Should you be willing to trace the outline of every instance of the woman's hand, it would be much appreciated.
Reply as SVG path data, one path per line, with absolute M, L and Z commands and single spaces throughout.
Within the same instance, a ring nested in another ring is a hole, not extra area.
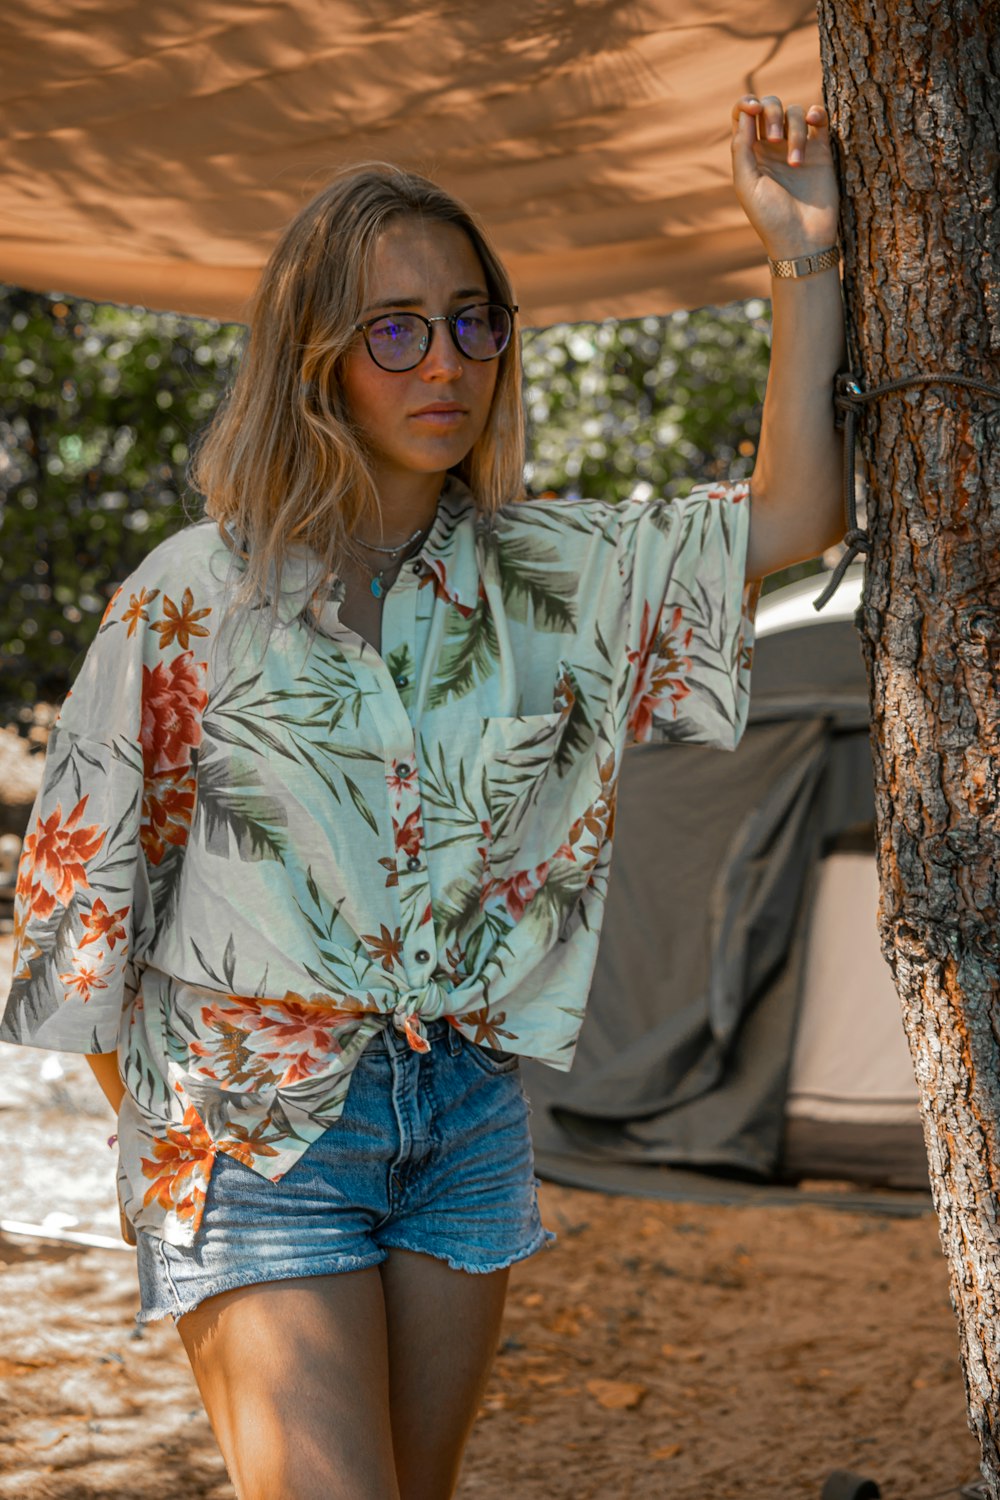
M 735 190 L 741 206 L 772 259 L 792 258 L 829 248 L 837 242 L 840 202 L 831 148 L 827 113 L 822 105 L 784 107 L 777 96 L 743 97 L 733 107 L 732 153 Z

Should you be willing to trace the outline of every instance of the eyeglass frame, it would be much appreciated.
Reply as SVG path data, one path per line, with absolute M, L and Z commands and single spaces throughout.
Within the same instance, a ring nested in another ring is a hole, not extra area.
M 372 350 L 369 340 L 369 328 L 383 319 L 394 315 L 391 311 L 354 325 L 354 331 L 363 333 L 366 350 L 376 367 L 388 373 L 407 373 L 421 365 L 431 350 L 433 338 L 432 324 L 447 322 L 453 346 L 462 357 L 478 363 L 486 363 L 498 358 L 506 351 L 513 336 L 515 316 L 519 309 L 517 304 L 508 304 L 486 300 L 466 304 L 452 313 L 428 318 L 409 309 L 397 309 L 395 315 L 417 318 L 428 329 L 426 345 L 415 363 L 398 369 L 393 369 L 380 364 Z M 494 354 L 481 358 L 469 354 L 459 345 L 455 326 L 459 318 L 474 307 L 503 307 L 510 319 L 510 328 L 506 343 Z

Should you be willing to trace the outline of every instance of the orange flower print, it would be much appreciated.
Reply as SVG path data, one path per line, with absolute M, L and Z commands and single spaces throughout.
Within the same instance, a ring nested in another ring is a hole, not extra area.
M 247 1044 L 250 1032 L 221 1018 L 214 1018 L 210 1025 L 216 1037 L 211 1045 L 196 1040 L 189 1042 L 189 1051 L 192 1056 L 211 1060 L 216 1066 L 198 1068 L 199 1075 L 230 1086 L 242 1087 L 252 1081 L 258 1088 L 268 1088 L 277 1084 L 278 1078 L 266 1060 L 256 1054 Z
M 110 965 L 103 968 L 87 967 L 78 955 L 74 961 L 74 972 L 59 975 L 60 980 L 70 989 L 74 989 L 85 1003 L 90 1000 L 92 990 L 106 990 L 108 986 L 107 980 L 114 971 L 114 966 Z
M 629 732 L 636 743 L 643 743 L 651 739 L 653 715 L 667 702 L 673 703 L 676 714 L 676 704 L 690 692 L 690 688 L 682 679 L 691 667 L 691 661 L 680 653 L 689 646 L 693 633 L 690 627 L 681 633 L 683 615 L 680 606 L 674 609 L 669 630 L 661 627 L 662 607 L 651 630 L 649 600 L 644 603 L 639 648 L 627 653 L 628 661 L 636 670 L 627 724 Z
M 184 652 L 190 649 L 190 637 L 208 637 L 210 631 L 196 622 L 211 614 L 210 607 L 195 611 L 192 591 L 189 587 L 184 590 L 180 610 L 168 596 L 164 596 L 163 607 L 165 618 L 151 628 L 160 635 L 160 650 L 167 649 L 176 640 Z
M 142 709 L 139 739 L 142 748 L 145 774 L 148 779 L 168 770 L 188 767 L 192 752 L 201 742 L 201 717 L 208 700 L 203 686 L 207 671 L 207 663 L 196 663 L 189 651 L 168 664 L 161 661 L 152 670 L 143 665 Z
M 236 1125 L 231 1127 L 232 1133 L 219 1142 L 218 1149 L 252 1169 L 256 1157 L 275 1157 L 280 1153 L 268 1142 L 267 1133 L 270 1129 L 272 1140 L 282 1140 L 282 1134 L 269 1119 L 265 1119 L 256 1125 L 251 1132 L 246 1126 Z
M 360 1020 L 371 1008 L 361 1002 L 319 995 L 308 999 L 294 992 L 287 992 L 282 999 L 252 999 L 235 996 L 201 1009 L 201 1022 L 215 1037 L 213 1044 L 194 1040 L 188 1047 L 195 1056 L 211 1059 L 218 1071 L 205 1070 L 210 1076 L 231 1082 L 244 1082 L 255 1076 L 261 1082 L 264 1068 L 268 1069 L 267 1082 L 282 1087 L 316 1073 L 342 1050 L 337 1034 L 346 1024 Z M 282 1077 L 270 1070 L 273 1063 L 284 1069 Z
M 141 845 L 148 861 L 155 866 L 160 864 L 168 844 L 182 848 L 187 842 L 190 832 L 196 797 L 196 781 L 183 767 L 168 772 L 145 784 L 143 796 L 142 819 L 139 836 Z
M 144 1196 L 144 1207 L 155 1201 L 166 1212 L 174 1211 L 181 1220 L 193 1222 L 203 1207 L 207 1183 L 216 1153 L 216 1147 L 193 1106 L 188 1106 L 181 1126 L 168 1126 L 165 1138 L 153 1140 L 154 1159 L 141 1159 L 142 1175 L 154 1180 Z
M 749 496 L 750 488 L 748 481 L 734 483 L 729 481 L 706 486 L 706 498 L 713 501 L 730 502 L 734 504 L 740 503 Z
M 283 1057 L 277 1052 L 262 1055 L 269 1062 L 280 1061 L 285 1069 L 279 1078 L 276 1074 L 278 1088 L 285 1088 L 297 1083 L 316 1076 L 329 1061 L 328 1057 L 318 1056 L 305 1050 L 289 1058 Z
M 452 604 L 461 616 L 466 619 L 470 618 L 475 612 L 474 608 L 461 604 L 453 591 L 449 588 L 446 568 L 442 560 L 434 558 L 424 560 L 424 572 L 419 586 L 422 588 L 428 585 L 432 586 L 436 597 Z M 480 584 L 480 598 L 485 595 L 481 584 Z
M 145 607 L 158 597 L 160 591 L 156 589 L 148 592 L 145 588 L 141 588 L 139 595 L 131 594 L 128 608 L 122 614 L 122 623 L 128 623 L 127 637 L 131 638 L 134 634 L 139 621 L 148 621 L 149 617 Z
M 397 806 L 402 793 L 407 790 L 415 787 L 417 775 L 416 766 L 409 763 L 400 764 L 399 760 L 394 760 L 386 779 L 388 787 L 395 797 Z
M 108 623 L 112 615 L 114 609 L 122 593 L 122 587 L 120 584 L 115 590 L 108 603 L 103 613 L 101 623 L 101 627 Z
M 391 934 L 385 924 L 380 924 L 380 935 L 362 935 L 362 940 L 368 947 L 373 961 L 380 962 L 384 972 L 391 973 L 395 964 L 402 959 L 402 946 L 401 929 L 397 926 Z
M 18 884 L 18 897 L 27 899 L 32 917 L 47 918 L 58 906 L 66 907 L 77 888 L 88 888 L 86 864 L 100 850 L 108 830 L 95 825 L 79 826 L 89 798 L 86 794 L 76 805 L 63 823 L 60 803 L 46 820 L 39 819 L 33 832 L 25 838 Z
M 516 1034 L 503 1029 L 503 1024 L 507 1019 L 505 1011 L 492 1012 L 488 1006 L 448 1019 L 456 1025 L 474 1029 L 473 1041 L 477 1044 L 501 1050 L 501 1038 L 509 1040 L 514 1039 Z
M 504 879 L 487 879 L 480 894 L 480 906 L 484 907 L 490 901 L 501 901 L 506 908 L 508 914 L 515 923 L 521 920 L 527 907 L 546 881 L 551 863 L 547 861 L 532 870 L 519 871 Z
M 567 720 L 576 703 L 577 696 L 571 673 L 565 669 L 560 675 L 555 685 L 554 692 L 554 709 L 560 713 L 563 720 Z
M 396 850 L 410 857 L 419 857 L 422 851 L 424 834 L 419 809 L 413 811 L 401 825 L 393 818 L 393 826 Z
M 593 868 L 605 843 L 613 838 L 615 825 L 617 790 L 617 774 L 614 753 L 599 765 L 600 792 L 588 808 L 573 824 L 568 835 L 568 843 L 559 850 L 556 857 L 567 857 L 575 862 L 577 854 L 583 856 L 586 868 Z M 579 844 L 585 834 L 589 834 L 592 840 L 591 844 Z
M 465 951 L 459 942 L 453 947 L 445 947 L 445 963 L 448 973 L 455 984 L 460 983 L 467 975 Z
M 113 912 L 109 910 L 102 898 L 97 898 L 89 912 L 82 915 L 82 920 L 86 935 L 81 938 L 78 946 L 82 948 L 94 942 L 104 940 L 113 951 L 117 941 L 126 939 L 127 934 L 123 923 L 131 908 L 127 905 Z
M 19 894 L 14 901 L 13 924 L 14 952 L 12 977 L 16 982 L 30 977 L 30 962 L 42 953 L 42 949 L 29 934 L 29 930 L 32 914 L 27 895 L 28 887 L 24 886 L 24 898 Z

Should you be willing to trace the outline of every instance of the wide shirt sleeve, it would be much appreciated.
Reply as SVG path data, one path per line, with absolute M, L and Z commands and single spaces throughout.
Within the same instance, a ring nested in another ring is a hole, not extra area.
M 748 484 L 699 485 L 684 499 L 644 504 L 623 526 L 622 552 L 628 574 L 626 585 L 630 596 L 626 652 L 631 671 L 627 728 L 630 743 L 694 742 L 732 750 L 742 735 L 748 714 L 753 641 L 753 617 L 760 586 L 744 582 L 750 511 Z
M 124 1005 L 135 998 L 144 960 L 156 928 L 150 875 L 170 856 L 179 856 L 188 836 L 196 797 L 192 758 L 200 739 L 206 669 L 202 650 L 209 632 L 190 588 L 178 590 L 176 600 L 160 589 L 144 588 L 141 568 L 115 595 L 50 736 L 43 776 L 25 838 L 16 887 L 13 978 L 0 1027 L 0 1041 L 87 1054 L 105 1053 L 116 1048 Z

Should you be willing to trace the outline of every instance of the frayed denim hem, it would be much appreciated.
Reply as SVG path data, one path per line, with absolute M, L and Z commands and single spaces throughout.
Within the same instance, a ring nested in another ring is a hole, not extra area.
M 143 1308 L 135 1315 L 135 1323 L 141 1326 L 170 1316 L 175 1323 L 210 1297 L 244 1287 L 260 1286 L 277 1281 L 343 1273 L 376 1267 L 385 1261 L 385 1253 L 373 1256 L 363 1257 L 356 1256 L 340 1257 L 337 1261 L 304 1267 L 300 1264 L 283 1267 L 268 1267 L 266 1274 L 239 1273 L 221 1278 L 188 1297 L 182 1298 L 175 1293 L 177 1307 L 164 1307 Z
M 409 1243 L 405 1239 L 380 1236 L 380 1245 L 387 1250 L 396 1249 L 429 1256 L 443 1261 L 452 1269 L 475 1275 L 484 1275 L 508 1268 L 556 1242 L 558 1236 L 543 1228 L 528 1246 L 503 1259 L 487 1264 L 470 1262 L 447 1252 L 433 1249 L 424 1244 Z

